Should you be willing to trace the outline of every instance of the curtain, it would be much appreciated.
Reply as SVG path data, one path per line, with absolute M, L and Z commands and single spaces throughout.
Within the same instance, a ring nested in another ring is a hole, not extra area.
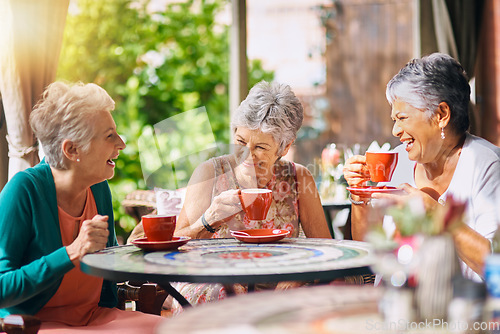
M 478 48 L 482 14 L 485 0 L 419 0 L 420 24 L 420 54 L 424 55 L 436 52 L 446 53 L 458 60 L 462 65 L 471 80 L 474 76 L 474 72 Z M 471 105 L 471 132 L 477 134 L 480 121 L 477 114 L 473 110 Z
M 46 86 L 54 80 L 56 73 L 59 56 L 62 44 L 63 32 L 69 4 L 69 0 L 0 0 L 0 90 L 4 109 L 7 128 L 7 137 L 9 149 L 9 179 L 16 173 L 34 165 L 39 162 L 37 143 L 29 125 L 29 115 L 34 105 L 38 100 Z
M 420 0 L 420 26 L 421 54 L 424 55 L 434 52 L 440 52 L 449 54 L 460 62 L 468 74 L 471 79 L 474 75 L 474 69 L 480 30 L 482 13 L 485 1 L 483 0 Z

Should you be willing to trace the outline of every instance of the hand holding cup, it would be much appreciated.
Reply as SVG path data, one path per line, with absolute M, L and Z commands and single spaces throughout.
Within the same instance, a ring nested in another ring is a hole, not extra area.
M 358 187 L 363 186 L 370 180 L 370 176 L 369 171 L 366 164 L 366 157 L 362 155 L 355 155 L 346 160 L 344 165 L 343 172 L 345 178 L 349 186 L 354 187 Z
M 205 212 L 205 217 L 208 222 L 223 222 L 229 220 L 242 210 L 240 200 L 238 195 L 239 189 L 231 189 L 222 192 L 218 195 L 214 197 L 210 206 Z

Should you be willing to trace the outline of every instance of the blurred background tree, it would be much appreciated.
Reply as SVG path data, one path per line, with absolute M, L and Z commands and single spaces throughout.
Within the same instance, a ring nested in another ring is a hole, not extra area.
M 71 3 L 66 25 L 62 51 L 57 76 L 59 80 L 93 82 L 104 88 L 117 103 L 113 114 L 119 132 L 128 146 L 120 155 L 116 162 L 115 177 L 109 181 L 113 195 L 117 234 L 124 239 L 136 223 L 126 214 L 120 204 L 126 194 L 134 190 L 148 188 L 143 176 L 139 155 L 139 138 L 146 129 L 163 120 L 194 108 L 205 107 L 216 142 L 228 144 L 229 138 L 228 82 L 229 78 L 229 26 L 220 19 L 230 4 L 230 0 L 194 0 L 178 2 L 138 0 L 110 0 L 106 1 L 80 0 Z M 260 61 L 252 61 L 249 65 L 249 88 L 261 80 L 273 80 L 273 73 L 263 69 Z

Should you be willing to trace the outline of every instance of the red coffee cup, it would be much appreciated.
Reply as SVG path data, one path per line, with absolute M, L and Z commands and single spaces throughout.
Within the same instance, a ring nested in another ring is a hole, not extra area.
M 394 152 L 366 152 L 366 163 L 369 170 L 370 176 L 371 181 L 376 182 L 387 182 L 391 180 L 393 174 L 397 164 L 398 160 L 398 153 Z
M 176 225 L 176 215 L 159 215 L 149 214 L 142 217 L 143 228 L 148 241 L 171 241 L 173 237 L 174 232 Z
M 242 206 L 245 213 L 250 220 L 265 220 L 268 212 L 270 208 L 272 200 L 272 191 L 268 189 L 251 188 L 249 189 L 244 189 L 239 192 L 239 195 Z

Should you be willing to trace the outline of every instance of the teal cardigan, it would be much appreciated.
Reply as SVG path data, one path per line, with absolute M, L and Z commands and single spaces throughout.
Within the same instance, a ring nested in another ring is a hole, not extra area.
M 39 165 L 18 173 L 7 183 L 0 194 L 0 318 L 10 314 L 36 314 L 51 298 L 60 286 L 63 276 L 74 267 L 62 243 L 59 222 L 55 185 L 50 167 L 44 160 Z M 106 180 L 91 187 L 99 214 L 108 216 L 108 226 L 110 234 L 107 244 L 108 247 L 117 245 L 115 233 L 111 194 Z M 104 280 L 99 305 L 106 307 L 115 307 L 117 303 L 116 283 Z

